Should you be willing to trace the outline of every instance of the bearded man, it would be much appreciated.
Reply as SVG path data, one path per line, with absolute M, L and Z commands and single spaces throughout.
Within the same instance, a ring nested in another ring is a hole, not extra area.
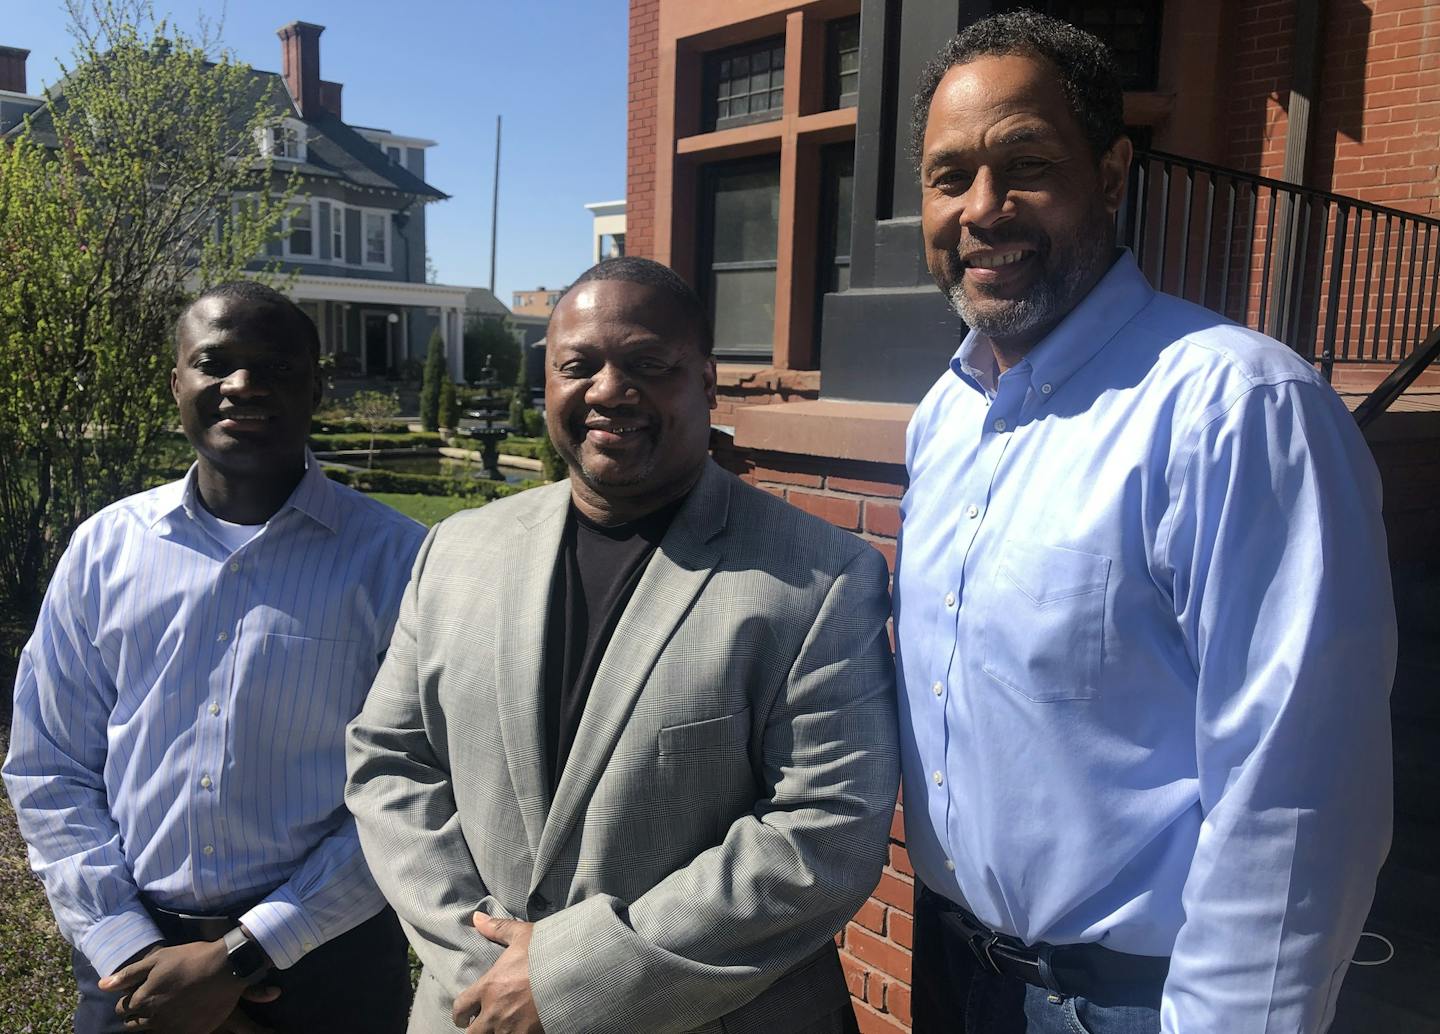
M 1395 630 L 1376 469 L 1353 419 L 1315 371 L 1286 346 L 1151 288 L 1114 234 L 1131 158 L 1115 64 L 1098 40 L 1056 19 L 1022 11 L 982 20 L 951 41 L 926 70 L 914 111 L 928 269 L 971 330 L 912 418 L 895 597 L 907 840 L 918 878 L 914 962 L 916 1032 L 1318 1032 L 1326 1030 L 1391 837 L 1388 693 L 1395 661 Z

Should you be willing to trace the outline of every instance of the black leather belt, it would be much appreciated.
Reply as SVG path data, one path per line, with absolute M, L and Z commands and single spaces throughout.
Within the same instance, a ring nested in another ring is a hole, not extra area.
M 1118 952 L 1095 944 L 1053 945 L 1042 943 L 1028 945 L 1013 937 L 993 931 L 965 909 L 926 888 L 921 892 L 939 916 L 941 931 L 965 943 L 985 971 L 1014 978 L 1064 997 L 1080 997 L 1102 1006 L 1131 1005 L 1159 1009 L 1170 957 L 1141 956 Z
M 167 941 L 174 943 L 183 943 L 218 940 L 237 925 L 241 916 L 253 906 L 249 905 L 228 911 L 224 914 L 193 914 L 162 908 L 149 899 L 147 895 L 142 895 L 142 902 Z

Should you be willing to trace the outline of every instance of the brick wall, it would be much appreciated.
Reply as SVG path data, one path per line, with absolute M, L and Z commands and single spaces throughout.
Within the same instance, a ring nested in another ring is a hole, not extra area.
M 863 538 L 882 553 L 893 570 L 899 525 L 899 502 L 905 487 L 904 465 L 860 462 L 734 448 L 727 437 L 717 434 L 713 443 L 715 459 L 744 480 Z M 841 960 L 862 1034 L 892 1034 L 910 1030 L 910 953 L 912 942 L 913 873 L 905 848 L 902 807 L 897 806 L 890 834 L 889 859 L 871 897 L 837 937 Z
M 659 61 L 659 0 L 631 0 L 629 15 L 629 91 L 627 137 L 627 213 L 625 250 L 628 255 L 651 257 L 654 252 L 655 171 L 658 159 L 656 138 Z

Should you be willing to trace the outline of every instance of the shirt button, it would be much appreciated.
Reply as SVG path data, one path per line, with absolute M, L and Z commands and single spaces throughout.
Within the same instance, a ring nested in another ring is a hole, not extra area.
M 302 945 L 303 950 L 307 952 L 314 950 L 315 946 L 314 942 L 304 941 Z
M 207 856 L 213 856 L 215 850 L 213 846 L 208 844 L 203 847 L 203 853 Z
M 947 593 L 945 597 L 945 605 L 949 608 L 953 608 L 955 604 L 955 597 L 953 593 Z
M 227 641 L 229 637 L 227 632 L 222 631 L 218 634 L 217 639 L 218 641 L 223 642 Z
M 240 564 L 237 562 L 233 562 L 229 564 L 229 570 L 232 572 L 238 572 L 240 568 Z
M 220 712 L 220 708 L 218 704 L 213 702 L 208 706 L 209 713 L 213 716 L 218 716 Z
M 955 864 L 952 859 L 946 858 L 944 865 L 947 871 L 951 872 L 955 872 Z
M 1049 395 L 1053 392 L 1053 385 L 1049 383 L 1044 383 L 1041 387 L 1042 394 Z
M 200 781 L 201 788 L 209 789 L 213 786 L 212 781 L 208 775 L 203 775 Z
M 932 776 L 935 785 L 939 786 L 943 785 L 944 779 L 943 773 L 937 769 Z
M 931 688 L 937 697 L 943 696 L 944 687 L 942 682 L 936 681 Z
M 973 519 L 979 515 L 980 511 L 979 506 L 972 504 L 966 508 L 966 516 Z
M 995 420 L 993 427 L 998 432 L 1004 432 L 1008 426 L 1006 421 L 1003 418 Z

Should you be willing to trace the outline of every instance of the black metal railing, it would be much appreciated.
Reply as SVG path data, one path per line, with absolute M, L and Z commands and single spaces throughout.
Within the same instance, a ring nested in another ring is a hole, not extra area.
M 1118 215 L 1120 239 L 1131 248 L 1152 283 L 1280 339 L 1319 366 L 1328 380 L 1336 363 L 1399 363 L 1414 354 L 1435 327 L 1440 291 L 1440 220 L 1151 150 L 1136 153 L 1126 205 Z

